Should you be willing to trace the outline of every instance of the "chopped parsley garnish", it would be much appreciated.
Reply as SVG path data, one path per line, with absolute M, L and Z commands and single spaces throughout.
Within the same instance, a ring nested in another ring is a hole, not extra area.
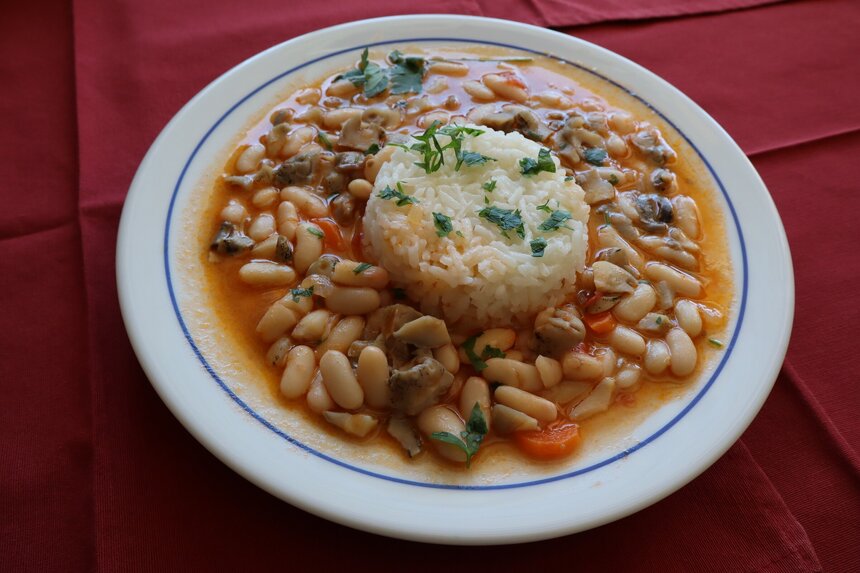
M 540 205 L 535 208 L 540 211 L 544 211 L 552 214 L 552 210 L 549 206 L 549 198 L 545 203 Z
M 613 185 L 617 185 L 619 182 L 619 178 L 613 173 L 609 175 L 608 181 Z
M 484 196 L 483 199 L 484 204 L 489 205 L 489 198 L 486 196 Z
M 566 176 L 564 179 L 565 182 L 568 182 L 574 180 L 574 176 Z
M 482 187 L 485 191 L 492 193 L 494 190 L 497 184 L 496 180 L 492 179 L 483 184 Z
M 489 430 L 487 423 L 477 402 L 476 402 L 471 411 L 469 419 L 466 424 L 466 429 L 460 433 L 459 437 L 449 432 L 433 432 L 430 437 L 435 440 L 453 445 L 462 450 L 466 455 L 466 467 L 469 467 L 473 456 L 478 452 L 481 442 Z
M 357 275 L 358 275 L 369 269 L 373 267 L 374 266 L 370 264 L 365 262 L 362 262 L 355 267 L 352 272 Z
M 419 201 L 405 193 L 402 188 L 401 181 L 396 183 L 397 190 L 391 188 L 390 186 L 386 186 L 378 195 L 381 199 L 387 200 L 396 199 L 396 206 L 401 207 L 410 204 L 417 204 Z
M 532 257 L 543 257 L 545 249 L 547 245 L 547 241 L 543 238 L 538 238 L 530 241 L 530 245 L 532 252 Z
M 598 148 L 588 148 L 583 151 L 584 160 L 588 163 L 592 165 L 598 166 L 602 166 L 607 157 L 607 153 L 604 149 Z
M 313 235 L 323 240 L 325 236 L 324 232 L 317 228 L 315 227 L 310 226 L 306 227 L 307 231 Z
M 464 237 L 463 233 L 461 231 L 457 230 L 456 232 L 455 230 L 455 234 L 460 237 Z
M 562 227 L 567 228 L 564 224 L 567 220 L 571 219 L 572 215 L 568 212 L 564 210 L 554 210 L 544 222 L 537 228 L 542 231 L 555 231 Z
M 331 141 L 328 137 L 324 132 L 319 132 L 317 138 L 321 145 L 330 151 L 333 149 L 333 145 Z
M 519 164 L 521 173 L 527 176 L 534 175 L 540 172 L 544 171 L 552 173 L 556 173 L 556 167 L 552 159 L 550 152 L 547 148 L 541 148 L 537 159 L 527 157 L 521 158 Z
M 487 345 L 482 353 L 482 358 L 486 359 L 493 358 L 505 358 L 507 354 L 498 348 L 488 345 Z
M 388 70 L 391 87 L 391 94 L 418 93 L 422 92 L 422 82 L 425 69 L 425 62 L 424 58 L 416 56 L 405 56 L 396 49 L 389 54 L 388 58 L 392 65 Z
M 311 287 L 304 289 L 299 288 L 291 289 L 290 293 L 294 302 L 298 303 L 300 298 L 305 297 L 310 297 L 313 295 L 313 291 L 314 287 L 312 285 Z
M 389 80 L 388 76 L 385 71 L 377 64 L 368 60 L 369 51 L 366 47 L 362 53 L 360 61 L 357 68 L 336 77 L 335 81 L 342 79 L 346 79 L 352 82 L 356 87 L 363 87 L 364 97 L 371 98 L 382 93 L 388 88 Z
M 363 151 L 365 156 L 370 155 L 374 155 L 380 151 L 380 147 L 378 144 L 374 143 L 369 146 L 367 150 Z
M 434 121 L 423 133 L 412 135 L 418 141 L 408 148 L 422 154 L 422 161 L 414 163 L 428 173 L 432 173 L 438 170 L 444 163 L 444 152 L 449 149 L 453 149 L 456 160 L 455 170 L 459 170 L 462 165 L 478 165 L 494 159 L 475 152 L 462 152 L 462 142 L 466 135 L 478 136 L 485 132 L 479 129 L 462 126 L 450 125 L 440 127 L 440 122 Z M 443 146 L 439 141 L 436 135 L 447 135 L 451 140 Z
M 454 230 L 450 217 L 441 213 L 433 212 L 434 224 L 436 228 L 436 234 L 440 237 L 445 237 Z
M 708 342 L 712 345 L 717 348 L 721 348 L 725 345 L 721 341 L 713 338 L 708 338 Z
M 463 343 L 463 348 L 466 355 L 475 370 L 480 372 L 487 368 L 487 364 L 475 352 L 474 347 L 478 336 L 472 336 Z
M 478 212 L 479 216 L 498 226 L 503 235 L 507 238 L 508 236 L 506 232 L 513 229 L 520 238 L 525 238 L 525 232 L 520 210 L 508 210 L 492 206 L 484 208 Z

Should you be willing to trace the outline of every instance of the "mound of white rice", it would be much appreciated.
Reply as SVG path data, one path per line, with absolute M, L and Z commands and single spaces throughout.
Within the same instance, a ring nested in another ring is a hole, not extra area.
M 422 160 L 420 153 L 397 148 L 391 159 L 380 168 L 364 219 L 365 245 L 392 277 L 393 285 L 403 288 L 425 313 L 436 315 L 461 328 L 480 328 L 523 323 L 545 307 L 560 303 L 575 287 L 576 272 L 582 270 L 586 258 L 588 206 L 584 203 L 582 190 L 573 180 L 567 181 L 555 157 L 556 173 L 542 172 L 529 176 L 521 174 L 520 160 L 525 157 L 537 159 L 541 146 L 517 133 L 508 134 L 480 126 L 470 126 L 485 132 L 478 136 L 465 135 L 461 149 L 497 159 L 481 165 L 463 165 L 456 171 L 453 151 L 445 151 L 445 165 L 430 175 L 414 163 Z M 486 207 L 520 211 L 525 238 L 509 229 L 505 238 L 499 226 L 477 214 Z M 543 207 L 568 212 L 572 217 L 555 231 L 538 230 L 551 214 Z M 404 193 L 416 201 L 398 206 L 396 198 L 385 199 L 379 196 L 385 188 L 396 189 L 399 182 Z M 438 235 L 433 213 L 449 216 L 454 230 L 443 238 Z M 542 257 L 533 256 L 531 240 L 544 238 L 547 244 Z M 489 180 L 497 182 L 491 193 L 482 187 Z M 438 141 L 444 146 L 449 138 L 439 135 Z

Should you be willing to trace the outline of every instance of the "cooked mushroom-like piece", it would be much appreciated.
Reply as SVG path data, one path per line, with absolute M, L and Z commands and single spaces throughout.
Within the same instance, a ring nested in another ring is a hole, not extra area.
M 594 278 L 595 288 L 599 291 L 606 293 L 631 293 L 636 288 L 637 284 L 635 277 L 618 265 L 605 261 L 596 261 L 592 266 Z
M 559 358 L 583 340 L 586 332 L 575 306 L 569 304 L 558 308 L 545 310 L 536 316 L 534 328 L 534 339 L 535 349 L 539 354 Z
M 446 393 L 453 382 L 454 376 L 445 369 L 443 365 L 432 357 L 422 357 L 411 367 L 393 370 L 389 380 L 389 386 L 391 393 L 392 408 L 408 415 L 416 415 L 428 407 L 438 403 L 439 399 Z
M 385 133 L 384 128 L 377 123 L 369 123 L 362 120 L 361 116 L 353 116 L 343 124 L 340 136 L 338 142 L 341 147 L 363 151 L 375 144 L 381 146 Z
M 335 154 L 334 168 L 339 172 L 344 173 L 356 173 L 364 168 L 365 157 L 363 153 L 352 151 L 340 152 Z
M 405 324 L 396 331 L 393 335 L 396 339 L 419 347 L 428 348 L 436 348 L 444 345 L 450 343 L 450 338 L 445 321 L 432 316 L 426 315 Z
M 392 417 L 388 423 L 387 430 L 389 434 L 397 440 L 406 451 L 410 458 L 420 454 L 422 442 L 420 435 L 407 419 L 400 417 Z
M 315 150 L 298 154 L 285 161 L 274 170 L 274 179 L 281 187 L 289 185 L 303 185 L 310 184 L 315 174 L 316 168 L 320 161 L 322 153 Z
M 671 162 L 676 158 L 676 154 L 663 139 L 659 131 L 655 128 L 650 128 L 641 130 L 631 137 L 631 141 L 636 148 L 646 157 L 650 159 L 656 164 L 661 166 Z
M 356 211 L 356 199 L 350 194 L 346 193 L 342 193 L 330 201 L 330 205 L 332 216 L 337 223 L 344 226 L 348 226 L 352 224 L 355 219 Z
M 615 196 L 615 188 L 610 182 L 602 178 L 597 169 L 587 169 L 589 170 L 576 174 L 576 182 L 582 187 L 585 192 L 585 201 L 590 205 L 613 199 Z
M 635 206 L 639 216 L 639 224 L 645 229 L 650 232 L 665 232 L 668 228 L 667 224 L 673 222 L 673 211 L 672 204 L 666 197 L 656 194 L 641 194 L 636 196 L 635 201 Z
M 309 277 L 313 275 L 321 275 L 329 278 L 332 276 L 335 267 L 340 260 L 337 256 L 329 254 L 324 254 L 309 266 L 306 275 Z
M 650 312 L 639 321 L 636 327 L 639 330 L 646 332 L 658 334 L 667 332 L 672 326 L 671 320 L 664 314 Z
M 670 170 L 662 168 L 658 168 L 651 172 L 649 179 L 651 186 L 656 190 L 662 192 L 669 192 L 673 190 L 675 185 L 676 179 L 675 174 Z
M 509 104 L 502 107 L 500 111 L 489 112 L 486 108 L 469 118 L 479 124 L 508 133 L 513 131 L 517 131 L 529 139 L 539 142 L 544 141 L 552 132 L 542 120 L 531 110 L 523 106 L 514 104 Z
M 210 246 L 211 250 L 221 254 L 234 255 L 251 249 L 255 244 L 254 240 L 239 231 L 233 223 L 225 221 L 221 225 L 213 239 Z

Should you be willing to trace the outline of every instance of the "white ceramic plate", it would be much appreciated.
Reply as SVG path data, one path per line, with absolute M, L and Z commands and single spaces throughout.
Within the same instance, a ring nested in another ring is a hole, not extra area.
M 117 248 L 117 279 L 125 324 L 138 357 L 151 382 L 173 413 L 204 446 L 249 480 L 286 501 L 328 519 L 383 535 L 426 541 L 466 544 L 525 542 L 580 531 L 626 516 L 671 494 L 707 468 L 733 444 L 758 411 L 769 392 L 784 357 L 793 317 L 793 278 L 788 247 L 779 216 L 762 181 L 736 144 L 713 119 L 675 88 L 647 70 L 611 52 L 567 35 L 508 21 L 458 16 L 405 16 L 362 21 L 321 30 L 278 45 L 238 65 L 200 92 L 168 124 L 144 158 L 131 186 L 123 212 Z M 708 374 L 684 399 L 661 408 L 636 429 L 630 442 L 540 479 L 513 474 L 488 484 L 433 483 L 303 445 L 241 399 L 211 368 L 186 327 L 186 309 L 176 291 L 175 239 L 178 214 L 215 159 L 296 73 L 313 79 L 314 73 L 353 63 L 360 48 L 419 42 L 462 42 L 494 44 L 557 56 L 606 78 L 636 95 L 672 124 L 699 152 L 719 186 L 735 272 L 737 305 L 725 351 Z

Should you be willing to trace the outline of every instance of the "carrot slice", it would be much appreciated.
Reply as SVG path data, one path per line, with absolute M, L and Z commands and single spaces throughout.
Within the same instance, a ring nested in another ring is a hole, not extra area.
M 310 221 L 319 226 L 325 235 L 324 241 L 327 248 L 336 251 L 344 251 L 346 247 L 344 240 L 339 227 L 335 222 L 329 219 L 313 219 Z
M 606 334 L 614 329 L 617 323 L 615 319 L 609 311 L 606 311 L 601 313 L 588 315 L 588 314 L 584 315 L 583 320 L 588 327 L 595 333 L 599 335 Z
M 533 431 L 519 432 L 515 434 L 515 441 L 520 449 L 529 456 L 540 459 L 554 459 L 564 457 L 576 450 L 581 442 L 581 437 L 578 424 L 567 422 L 557 422 L 540 431 Z

